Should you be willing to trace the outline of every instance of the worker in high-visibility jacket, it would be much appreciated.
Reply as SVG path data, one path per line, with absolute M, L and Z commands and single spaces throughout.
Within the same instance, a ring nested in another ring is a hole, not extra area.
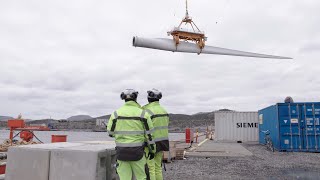
M 156 151 L 155 158 L 151 160 L 147 160 L 148 165 L 149 169 L 150 175 L 151 180 L 154 179 L 159 180 L 163 180 L 162 169 L 161 163 L 162 164 L 163 151 L 169 151 L 169 139 L 168 134 L 169 116 L 166 110 L 160 105 L 159 101 L 162 97 L 162 93 L 158 90 L 157 89 L 153 89 L 149 91 L 147 91 L 148 95 L 148 100 L 149 104 L 146 105 L 142 108 L 144 109 L 151 115 L 151 119 L 153 123 L 154 127 L 154 133 L 153 133 L 155 144 L 156 142 Z
M 107 126 L 107 130 L 110 136 L 115 138 L 117 159 L 117 172 L 121 180 L 131 180 L 133 172 L 137 180 L 143 180 L 147 179 L 147 158 L 154 159 L 155 147 L 155 143 L 152 136 L 153 128 L 153 124 L 148 113 L 144 109 L 143 111 L 141 107 L 136 101 L 138 96 L 138 92 L 132 89 L 127 89 L 121 93 L 121 99 L 125 100 L 125 104 L 120 108 L 113 113 L 110 118 Z M 146 156 L 144 150 L 147 146 L 149 150 L 148 156 Z

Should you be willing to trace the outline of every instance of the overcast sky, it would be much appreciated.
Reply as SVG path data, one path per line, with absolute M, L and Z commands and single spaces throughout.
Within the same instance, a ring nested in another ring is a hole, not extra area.
M 126 88 L 136 88 L 139 92 L 138 103 L 146 104 L 146 90 L 158 87 L 163 93 L 162 103 L 169 112 L 190 114 L 224 108 L 246 111 L 255 111 L 278 102 L 282 102 L 286 96 L 291 95 L 295 101 L 320 101 L 320 80 L 319 76 L 320 68 L 320 0 L 256 0 L 189 0 L 189 12 L 200 29 L 206 32 L 208 38 L 207 45 L 261 53 L 293 57 L 295 60 L 277 60 L 210 55 L 183 54 L 132 47 L 132 37 L 167 37 L 166 32 L 178 24 L 184 15 L 184 0 L 172 0 L 152 1 L 148 0 L 128 1 L 92 0 L 56 0 L 52 1 L 40 0 L 9 0 L 0 0 L 0 115 L 17 116 L 20 112 L 26 118 L 66 118 L 73 115 L 82 114 L 97 116 L 108 114 L 122 105 L 119 93 Z

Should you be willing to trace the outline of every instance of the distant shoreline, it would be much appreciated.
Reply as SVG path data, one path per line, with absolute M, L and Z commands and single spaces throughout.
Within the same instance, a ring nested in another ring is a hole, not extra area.
M 105 130 L 101 130 L 85 129 L 52 129 L 48 132 L 53 131 L 63 131 L 78 132 L 108 132 Z M 169 133 L 184 133 L 184 131 L 180 130 L 169 130 Z M 5 130 L 9 131 L 11 129 L 5 128 L 0 128 L 0 130 Z M 15 130 L 18 131 L 20 130 Z M 44 132 L 46 131 L 41 131 Z

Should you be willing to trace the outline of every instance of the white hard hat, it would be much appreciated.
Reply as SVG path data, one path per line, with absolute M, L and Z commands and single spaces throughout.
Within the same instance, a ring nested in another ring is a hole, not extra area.
M 148 98 L 157 99 L 161 99 L 162 98 L 162 94 L 161 91 L 160 91 L 157 89 L 154 88 L 152 89 L 148 91 L 147 90 L 148 96 Z
M 131 99 L 136 100 L 138 96 L 138 91 L 137 91 L 133 89 L 125 89 L 121 94 L 120 96 L 122 100 L 124 100 Z

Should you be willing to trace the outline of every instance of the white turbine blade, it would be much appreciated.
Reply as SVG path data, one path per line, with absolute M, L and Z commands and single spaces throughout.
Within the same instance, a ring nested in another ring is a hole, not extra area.
M 261 54 L 257 53 L 247 52 L 236 50 L 229 49 L 217 47 L 209 46 L 207 46 L 203 49 L 202 53 L 206 54 L 217 54 L 222 55 L 239 56 L 249 57 L 264 58 L 282 59 L 293 59 L 289 57 L 276 56 L 272 55 Z
M 201 51 L 197 44 L 186 42 L 180 42 L 178 46 L 176 46 L 174 41 L 172 39 L 156 38 L 146 38 L 134 37 L 133 40 L 133 46 L 137 47 L 141 47 L 155 49 L 167 51 L 178 52 L 192 53 L 211 54 L 225 55 L 236 56 L 255 57 L 259 58 L 263 58 L 284 59 L 291 59 L 293 58 L 279 56 L 269 55 L 254 53 L 235 50 L 228 49 L 216 47 L 206 45 Z

